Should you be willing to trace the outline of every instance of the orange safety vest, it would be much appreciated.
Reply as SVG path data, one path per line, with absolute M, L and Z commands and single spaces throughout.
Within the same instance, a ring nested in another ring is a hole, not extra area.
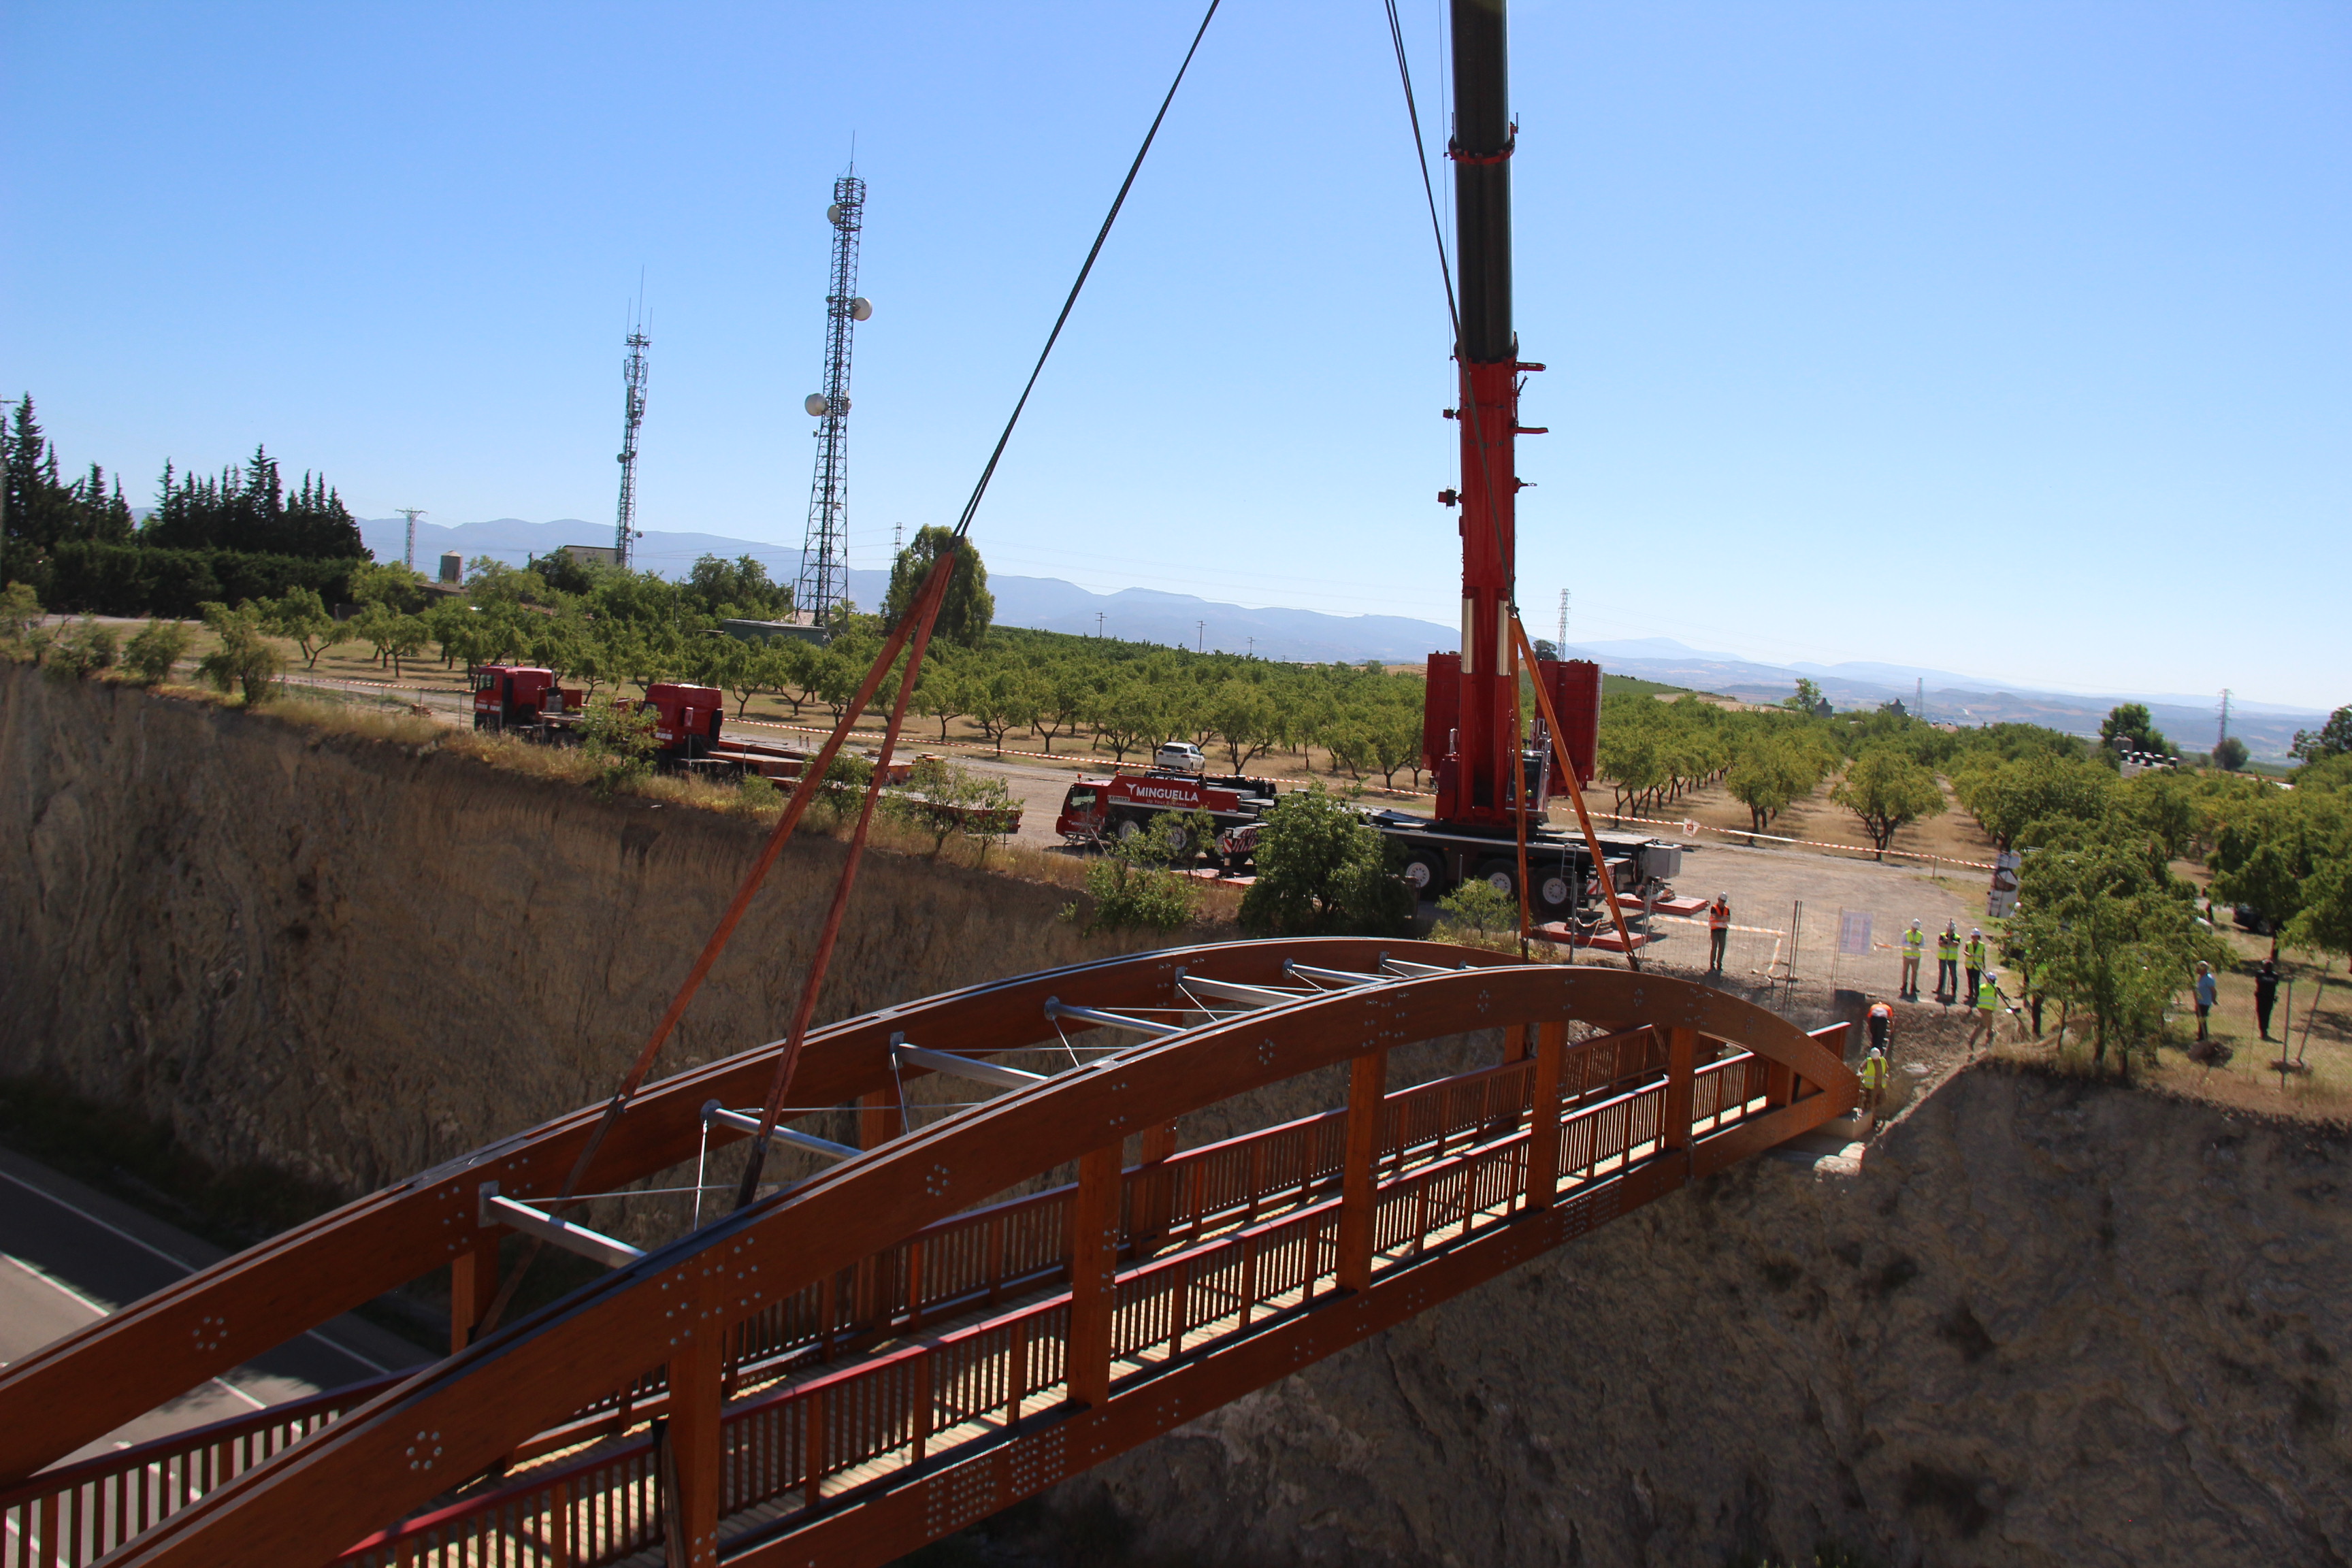
M 1730 911 L 1727 904 L 1717 902 L 1710 905 L 1708 921 L 1710 931 L 1727 930 L 1730 922 Z

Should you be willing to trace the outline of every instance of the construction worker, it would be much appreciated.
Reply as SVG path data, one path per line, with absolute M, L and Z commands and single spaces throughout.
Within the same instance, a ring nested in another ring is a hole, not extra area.
M 1727 891 L 1719 891 L 1708 908 L 1707 915 L 1710 938 L 1709 973 L 1719 974 L 1723 969 L 1731 916 Z
M 1916 1002 L 1919 998 L 1917 987 L 1924 953 L 1926 938 L 1919 920 L 1915 918 L 1902 936 L 1902 969 L 1898 994 L 1901 999 Z
M 1869 1048 L 1874 1054 L 1886 1054 L 1891 1061 L 1891 1040 L 1893 1016 L 1891 1005 L 1881 999 L 1873 1003 L 1868 1010 L 1867 1020 Z
M 1860 1068 L 1861 1089 L 1861 1108 L 1864 1114 L 1874 1116 L 1883 1100 L 1888 1078 L 1889 1064 L 1884 1053 L 1874 1046 L 1868 1053 Z
M 1972 928 L 1963 952 L 1963 964 L 1966 972 L 1967 986 L 1962 994 L 1971 996 L 1976 994 L 1982 972 L 1989 967 L 1989 947 L 1979 928 Z
M 1992 1042 L 1994 1026 L 2001 998 L 1997 984 L 1998 971 L 1987 970 L 1982 973 L 1974 1001 L 1974 1016 L 1964 1048 L 1972 1056 L 1979 1032 L 1988 1049 Z
M 1956 921 L 1948 921 L 1946 931 L 1938 935 L 1937 946 L 1938 958 L 1937 999 L 1948 1006 L 1961 999 L 1958 970 L 1962 943 L 1957 930 Z

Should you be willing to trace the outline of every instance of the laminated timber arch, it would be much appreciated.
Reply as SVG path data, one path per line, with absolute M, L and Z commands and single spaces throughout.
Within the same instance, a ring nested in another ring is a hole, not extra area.
M 1462 950 L 1329 942 L 1231 944 L 1065 971 L 996 986 L 1006 1048 L 1035 1039 L 1046 1002 L 1197 1007 L 1203 977 L 1236 1009 L 982 1103 L 698 1229 L 383 1391 L 336 1421 L 128 1539 L 108 1561 L 127 1563 L 614 1562 L 643 1552 L 693 1563 L 879 1563 L 955 1530 L 1558 1246 L 1631 1208 L 1851 1110 L 1856 1084 L 1834 1050 L 1771 1014 L 1692 982 L 1594 968 L 1496 964 L 1441 972 L 1412 962 Z M 1162 1133 L 1176 1119 L 1292 1078 L 1345 1065 L 1346 1107 L 1179 1155 Z M 1497 1026 L 1524 1047 L 1498 1066 L 1388 1093 L 1384 1064 L 1398 1046 Z M 506 1477 L 478 1479 L 613 1398 L 616 1382 L 659 1398 L 659 1436 L 622 1434 Z M 1074 1161 L 1077 1182 L 1005 1205 L 989 1200 Z M 471 1189 L 488 1160 L 429 1174 L 428 1191 Z M 925 1003 L 839 1028 L 902 1033 Z M 753 1343 L 800 1349 L 754 1368 Z

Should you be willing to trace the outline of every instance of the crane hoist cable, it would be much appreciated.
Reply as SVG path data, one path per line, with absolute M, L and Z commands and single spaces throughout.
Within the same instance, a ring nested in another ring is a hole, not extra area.
M 816 757 L 810 760 L 785 811 L 678 991 L 593 1130 L 550 1212 L 568 1207 L 604 1140 L 641 1084 L 810 804 L 851 730 L 912 635 L 928 639 L 961 550 L 941 551 L 923 591 L 888 639 Z M 1014 429 L 1105 244 L 1222 0 L 1212 0 L 1099 228 L 1011 414 L 951 532 L 953 542 L 965 539 Z M 871 814 L 872 790 L 887 773 L 889 740 L 896 738 L 896 711 L 828 920 L 828 933 L 809 970 L 796 1019 L 804 1019 L 824 976 L 839 916 L 853 884 Z M 535 1239 L 505 1279 L 475 1333 L 485 1332 L 499 1321 L 542 1245 Z M 762 1132 L 773 1126 L 771 1106 L 780 1106 L 789 1088 L 803 1022 L 779 1058 L 779 1077 L 763 1108 Z M 896 706 L 902 709 L 916 675 L 911 662 Z M 768 1140 L 756 1141 L 751 1168 L 757 1172 Z

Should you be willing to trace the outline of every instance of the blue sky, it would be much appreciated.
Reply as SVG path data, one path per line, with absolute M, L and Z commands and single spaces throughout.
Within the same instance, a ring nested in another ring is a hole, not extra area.
M 1535 377 L 1522 455 L 1521 597 L 1540 629 L 1572 589 L 1571 638 L 1668 636 L 1773 660 L 1877 658 L 2086 689 L 2214 690 L 2329 706 L 2352 700 L 2352 661 L 2324 603 L 2352 553 L 2352 9 L 2334 4 L 1518 4 L 1513 17 L 1519 332 Z M 264 441 L 289 465 L 323 467 L 362 515 L 421 505 L 434 521 L 611 516 L 625 304 L 644 268 L 656 342 L 641 481 L 645 526 L 796 542 L 805 521 L 831 184 L 850 149 L 870 185 L 851 447 L 854 563 L 880 564 L 891 527 L 952 520 L 1198 15 L 1187 5 L 155 5 L 13 0 L 0 9 L 1 391 L 32 390 L 68 463 L 123 468 L 142 503 L 164 458 L 213 468 Z M 976 534 L 994 570 L 1317 608 L 1453 617 L 1456 535 L 1433 493 L 1454 479 L 1444 308 L 1378 5 L 1228 0 L 982 512 Z M 1426 112 L 1442 124 L 1439 5 L 1405 0 Z

